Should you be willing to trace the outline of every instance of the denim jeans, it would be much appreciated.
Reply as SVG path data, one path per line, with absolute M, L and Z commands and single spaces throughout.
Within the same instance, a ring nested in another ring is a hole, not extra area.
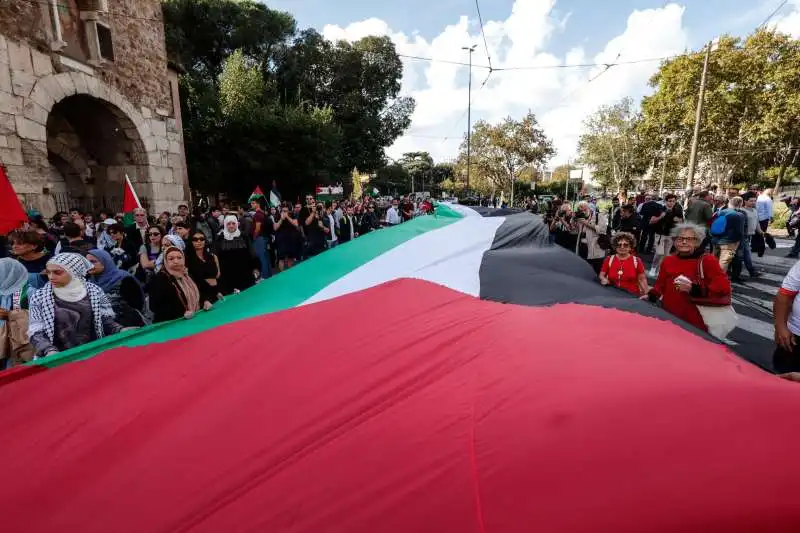
M 255 254 L 258 258 L 261 265 L 261 278 L 264 279 L 269 278 L 271 274 L 267 243 L 266 239 L 262 236 L 260 236 L 255 238 L 253 242 Z

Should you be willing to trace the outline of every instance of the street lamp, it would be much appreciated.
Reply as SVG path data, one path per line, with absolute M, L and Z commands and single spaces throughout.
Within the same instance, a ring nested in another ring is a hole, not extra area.
M 475 50 L 477 45 L 473 45 L 470 47 L 462 47 L 462 50 L 468 51 L 469 55 L 468 98 L 468 107 L 467 116 L 468 120 L 467 135 L 467 167 L 466 188 L 467 194 L 469 194 L 470 184 L 471 151 L 471 90 L 472 58 L 472 54 Z

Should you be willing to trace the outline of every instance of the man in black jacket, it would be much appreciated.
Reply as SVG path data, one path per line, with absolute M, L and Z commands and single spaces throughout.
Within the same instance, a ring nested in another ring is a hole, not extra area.
M 655 200 L 652 195 L 647 194 L 639 212 L 641 218 L 642 232 L 642 236 L 639 245 L 639 251 L 646 253 L 654 253 L 655 236 L 658 226 L 659 217 L 665 208 Z
M 641 222 L 639 216 L 636 214 L 634 206 L 629 204 L 626 204 L 621 207 L 620 212 L 619 231 L 633 234 L 638 240 L 641 228 Z
M 147 235 L 149 228 L 149 224 L 146 210 L 142 208 L 135 209 L 133 214 L 135 223 L 125 228 L 125 238 L 128 243 L 137 250 L 146 242 L 148 242 Z
M 353 208 L 349 206 L 346 209 L 345 214 L 340 218 L 339 225 L 340 232 L 339 235 L 339 243 L 341 244 L 349 241 L 358 236 L 355 220 L 353 214 Z

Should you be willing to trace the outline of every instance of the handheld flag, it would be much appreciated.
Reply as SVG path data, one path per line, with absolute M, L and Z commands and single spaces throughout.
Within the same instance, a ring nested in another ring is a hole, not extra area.
M 3 166 L 0 164 L 0 234 L 4 235 L 23 226 L 28 218 L 12 186 Z
M 141 203 L 133 187 L 127 174 L 126 173 L 123 195 L 123 200 L 122 211 L 124 215 L 124 224 L 129 225 L 134 223 L 133 212 L 134 210 L 142 207 Z
M 256 187 L 253 192 L 248 199 L 248 202 L 265 198 L 265 196 L 263 192 L 260 187 L 261 186 L 256 186 Z

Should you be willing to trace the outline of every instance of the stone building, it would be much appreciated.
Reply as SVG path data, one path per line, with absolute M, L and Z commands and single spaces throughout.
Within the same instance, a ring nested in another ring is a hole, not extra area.
M 127 174 L 141 199 L 151 211 L 175 210 L 175 205 L 189 196 L 181 123 L 177 72 L 167 65 L 161 0 L 0 0 L 0 164 L 5 166 L 13 186 L 26 207 L 34 207 L 47 215 L 76 206 L 89 210 L 104 207 L 114 210 L 120 209 L 123 182 Z

